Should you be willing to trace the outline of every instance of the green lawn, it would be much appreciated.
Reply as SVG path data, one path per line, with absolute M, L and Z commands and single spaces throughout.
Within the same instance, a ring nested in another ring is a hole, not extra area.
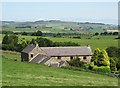
M 118 79 L 116 78 L 110 77 L 106 75 L 102 75 L 89 72 L 78 71 L 66 69 L 60 68 L 56 68 L 48 67 L 43 65 L 30 63 L 24 62 L 20 62 L 4 59 L 2 59 L 2 69 L 3 67 L 2 76 L 2 80 L 3 86 L 117 86 L 118 84 Z

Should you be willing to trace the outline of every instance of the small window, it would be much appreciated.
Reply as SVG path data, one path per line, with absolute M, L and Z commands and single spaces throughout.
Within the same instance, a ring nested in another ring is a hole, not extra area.
M 73 57 L 73 56 L 71 56 L 70 58 L 72 61 Z
M 31 54 L 31 58 L 33 58 L 33 54 Z
M 61 59 L 60 55 L 58 58 L 59 59 Z
M 87 59 L 86 55 L 85 57 L 84 55 L 83 59 Z

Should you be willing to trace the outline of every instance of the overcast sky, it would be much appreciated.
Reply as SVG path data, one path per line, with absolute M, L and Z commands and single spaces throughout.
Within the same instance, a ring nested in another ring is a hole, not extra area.
M 117 24 L 118 14 L 118 2 L 3 2 L 2 5 L 2 20 L 22 21 L 28 21 L 45 20 L 57 20 L 72 21 L 87 22 L 85 21 L 92 22 L 100 22 L 104 23 Z

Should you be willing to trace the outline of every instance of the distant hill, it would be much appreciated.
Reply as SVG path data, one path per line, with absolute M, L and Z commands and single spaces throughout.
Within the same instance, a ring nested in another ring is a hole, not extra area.
M 31 21 L 27 22 L 29 21 L 25 22 L 21 22 L 9 21 L 2 21 L 2 25 L 0 25 L 1 26 L 3 27 L 3 30 L 15 31 L 22 31 L 19 29 L 13 29 L 16 28 L 23 28 L 21 29 L 25 28 L 31 28 L 30 31 L 32 31 L 39 30 L 49 32 L 54 32 L 52 31 L 57 30 L 57 32 L 63 32 L 71 30 L 71 31 L 75 31 L 88 30 L 113 30 L 118 29 L 117 25 L 107 24 L 101 23 L 97 23 L 83 22 L 85 23 L 79 22 L 71 22 L 56 20 L 46 20 L 48 21 L 42 20 L 37 20 L 39 21 L 29 22 Z M 24 31 L 29 31 L 29 29 L 28 30 L 24 29 L 26 30 L 21 30 Z M 45 30 L 41 30 L 42 29 L 46 29 Z M 11 29 L 12 26 L 12 30 Z M 36 29 L 37 28 L 39 29 Z

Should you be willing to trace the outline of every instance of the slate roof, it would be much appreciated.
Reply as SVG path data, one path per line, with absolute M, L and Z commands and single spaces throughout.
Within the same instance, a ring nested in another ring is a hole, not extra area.
M 42 49 L 44 53 L 45 52 L 47 56 L 84 56 L 82 55 L 87 56 L 91 56 L 92 54 L 91 48 L 86 46 L 82 46 L 78 47 L 40 47 L 41 51 Z M 37 45 L 30 44 L 32 45 L 28 45 L 23 51 L 22 49 L 22 52 L 27 53 L 31 52 L 36 46 Z
M 41 60 L 45 58 L 46 58 L 46 56 L 38 54 L 35 58 L 34 56 L 34 60 L 33 58 L 30 62 L 34 62 L 37 63 Z
M 92 54 L 92 52 L 90 48 L 86 46 L 81 46 L 83 47 L 39 47 L 49 56 L 78 56 L 76 55 L 80 56 L 84 56 L 82 55 L 87 56 L 91 56 Z
M 31 44 L 29 45 L 26 47 L 24 47 L 26 48 L 22 50 L 22 52 L 27 53 L 31 52 L 36 46 L 36 45 Z

